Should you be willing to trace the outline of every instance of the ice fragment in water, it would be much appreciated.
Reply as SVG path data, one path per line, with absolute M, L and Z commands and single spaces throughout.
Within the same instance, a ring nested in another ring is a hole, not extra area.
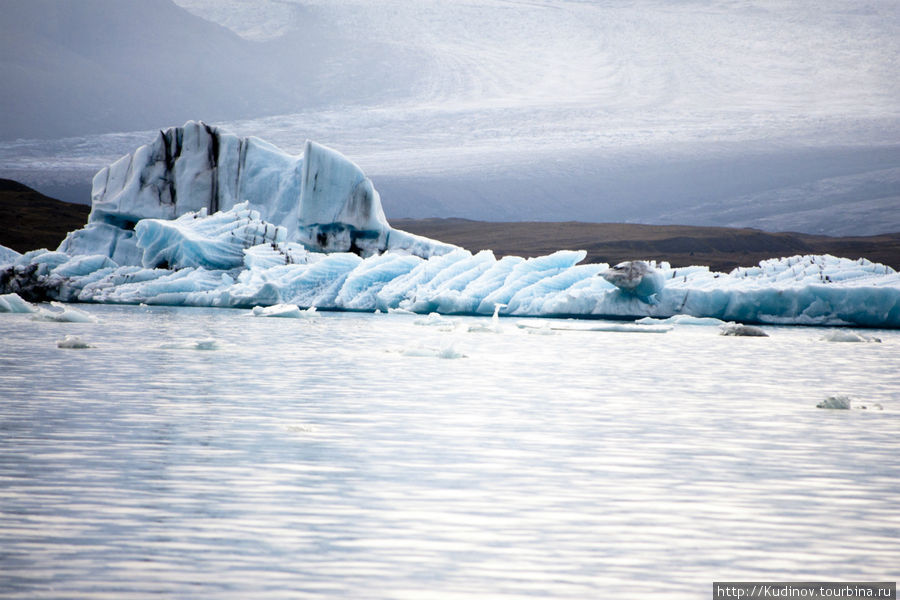
M 60 310 L 52 310 L 40 307 L 37 307 L 37 311 L 32 317 L 33 320 L 42 321 L 61 322 L 84 323 L 97 323 L 97 318 L 84 311 L 63 304 L 59 302 L 51 302 L 51 306 Z
M 73 335 L 67 335 L 62 339 L 57 341 L 57 347 L 67 349 L 83 349 L 92 348 L 92 345 L 78 337 Z
M 859 342 L 873 342 L 880 343 L 882 339 L 870 336 L 865 336 L 856 332 L 845 330 L 834 330 L 825 334 L 822 339 L 831 342 L 848 342 L 852 343 Z
M 767 333 L 758 327 L 736 323 L 727 323 L 721 326 L 719 334 L 723 336 L 754 337 L 768 337 Z
M 817 408 L 849 410 L 852 406 L 852 400 L 847 396 L 830 396 L 823 401 L 817 404 Z

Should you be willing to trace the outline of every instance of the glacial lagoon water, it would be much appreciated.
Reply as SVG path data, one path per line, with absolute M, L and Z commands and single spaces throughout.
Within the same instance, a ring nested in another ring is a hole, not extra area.
M 528 320 L 531 331 L 502 318 L 496 331 L 485 317 L 432 319 L 408 314 L 323 313 L 310 319 L 257 318 L 245 310 L 81 305 L 98 323 L 45 323 L 20 314 L 0 314 L 0 595 L 4 598 L 647 598 L 709 598 L 714 580 L 890 580 L 900 579 L 900 331 L 861 331 L 881 343 L 826 342 L 827 328 L 766 327 L 768 338 L 723 337 L 716 327 L 679 326 L 666 333 L 553 330 L 540 325 L 585 326 L 594 322 Z M 816 405 L 832 395 L 853 398 L 851 410 L 820 409 Z M 83 350 L 56 346 L 68 334 L 94 346 Z

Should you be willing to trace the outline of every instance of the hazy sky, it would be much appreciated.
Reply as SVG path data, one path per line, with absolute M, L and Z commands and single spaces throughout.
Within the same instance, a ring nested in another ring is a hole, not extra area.
M 843 214 L 841 226 L 867 230 L 888 225 L 876 216 L 900 207 L 900 12 L 899 2 L 771 1 L 729 2 L 718 0 L 639 2 L 438 0 L 178 0 L 179 5 L 223 28 L 190 17 L 166 0 L 81 0 L 81 4 L 46 0 L 10 1 L 31 20 L 31 35 L 4 44 L 4 78 L 28 72 L 2 100 L 8 106 L 41 107 L 28 115 L 4 110 L 4 130 L 17 129 L 12 137 L 46 137 L 41 141 L 0 142 L 0 173 L 22 173 L 47 180 L 99 167 L 150 138 L 146 130 L 204 118 L 242 135 L 256 135 L 297 153 L 308 136 L 340 150 L 364 167 L 382 192 L 388 216 L 466 216 L 474 218 L 677 221 L 823 230 Z M 71 15 L 52 28 L 40 17 L 61 4 L 85 6 L 80 38 L 67 30 Z M 103 130 L 134 133 L 98 136 Z

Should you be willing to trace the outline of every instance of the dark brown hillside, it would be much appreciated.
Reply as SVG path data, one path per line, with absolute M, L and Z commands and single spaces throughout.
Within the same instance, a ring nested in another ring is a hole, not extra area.
M 400 229 L 462 246 L 472 251 L 491 249 L 498 255 L 536 256 L 562 249 L 583 249 L 588 252 L 587 261 L 615 263 L 631 259 L 653 259 L 669 261 L 673 266 L 708 265 L 713 269 L 726 271 L 738 266 L 752 266 L 765 259 L 798 254 L 830 254 L 854 259 L 862 257 L 900 269 L 900 233 L 863 237 L 838 238 L 797 233 L 769 233 L 754 229 L 610 223 L 558 222 L 525 222 L 497 223 L 473 221 L 462 219 L 426 219 L 422 220 L 392 219 L 391 224 Z
M 56 249 L 68 232 L 83 227 L 87 221 L 90 210 L 90 206 L 66 203 L 48 197 L 20 183 L 6 179 L 0 179 L 0 239 L 0 244 L 20 252 L 24 252 L 40 248 Z

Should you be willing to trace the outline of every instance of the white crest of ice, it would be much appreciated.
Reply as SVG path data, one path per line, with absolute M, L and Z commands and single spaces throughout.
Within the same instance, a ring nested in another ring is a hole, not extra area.
M 12 263 L 16 261 L 22 254 L 12 249 L 2 245 L 0 245 L 0 266 L 7 265 Z
M 197 267 L 225 270 L 243 266 L 246 249 L 262 244 L 275 244 L 285 241 L 287 233 L 285 228 L 262 221 L 258 212 L 250 209 L 245 201 L 228 211 L 208 215 L 205 209 L 183 215 L 173 220 L 145 219 L 138 222 L 135 228 L 136 244 L 142 251 L 142 265 L 151 268 L 162 266 L 174 269 Z

